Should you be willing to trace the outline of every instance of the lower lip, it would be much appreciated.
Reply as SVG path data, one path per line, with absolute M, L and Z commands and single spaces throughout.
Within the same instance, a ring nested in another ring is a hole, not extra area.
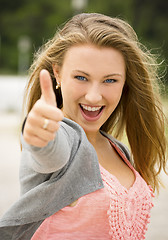
M 101 116 L 104 110 L 104 106 L 103 108 L 97 116 L 93 117 L 87 116 L 83 111 L 81 107 L 79 106 L 81 113 L 84 119 L 91 122 L 99 120 L 99 119 Z

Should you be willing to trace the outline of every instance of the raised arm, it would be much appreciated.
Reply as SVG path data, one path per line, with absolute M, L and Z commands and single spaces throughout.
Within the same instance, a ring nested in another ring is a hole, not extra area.
M 67 130 L 62 126 L 62 130 L 58 131 L 60 127 L 60 123 L 63 119 L 63 114 L 61 110 L 57 108 L 55 95 L 53 90 L 52 83 L 50 76 L 47 70 L 42 70 L 40 74 L 40 82 L 41 90 L 42 94 L 40 99 L 36 102 L 27 117 L 23 132 L 23 135 L 21 139 L 23 148 L 22 153 L 22 158 L 24 165 L 28 166 L 34 170 L 41 173 L 48 173 L 56 171 L 64 166 L 68 161 L 71 149 L 71 145 L 68 134 Z

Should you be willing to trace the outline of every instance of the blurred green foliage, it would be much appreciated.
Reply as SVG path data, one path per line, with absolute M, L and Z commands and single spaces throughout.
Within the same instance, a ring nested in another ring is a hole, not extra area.
M 159 61 L 165 60 L 165 64 L 161 70 L 163 71 L 167 64 L 166 60 L 168 57 L 168 32 L 167 28 L 168 18 L 168 1 L 164 0 L 95 0 L 88 0 L 85 8 L 80 10 L 74 9 L 72 7 L 72 0 L 40 0 L 36 1 L 32 0 L 0 0 L 0 73 L 18 73 L 18 67 L 19 58 L 18 47 L 18 42 L 21 37 L 28 36 L 31 41 L 31 47 L 29 50 L 29 67 L 32 61 L 33 54 L 46 41 L 53 36 L 58 26 L 66 21 L 76 13 L 81 11 L 90 12 L 99 12 L 110 16 L 123 18 L 131 24 L 135 30 L 141 42 L 145 44 L 150 49 L 152 49 L 152 53 L 160 55 Z

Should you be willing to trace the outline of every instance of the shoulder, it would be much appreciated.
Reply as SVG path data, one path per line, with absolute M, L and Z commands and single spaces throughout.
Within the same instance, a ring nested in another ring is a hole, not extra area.
M 132 163 L 133 162 L 131 156 L 131 154 L 127 146 L 115 138 L 103 131 L 101 131 L 101 135 L 102 134 L 115 144 L 124 154 L 128 160 Z

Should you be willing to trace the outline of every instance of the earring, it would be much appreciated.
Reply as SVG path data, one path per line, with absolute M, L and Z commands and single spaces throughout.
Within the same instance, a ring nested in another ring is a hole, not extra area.
M 60 83 L 57 83 L 56 88 L 57 91 L 60 87 Z

